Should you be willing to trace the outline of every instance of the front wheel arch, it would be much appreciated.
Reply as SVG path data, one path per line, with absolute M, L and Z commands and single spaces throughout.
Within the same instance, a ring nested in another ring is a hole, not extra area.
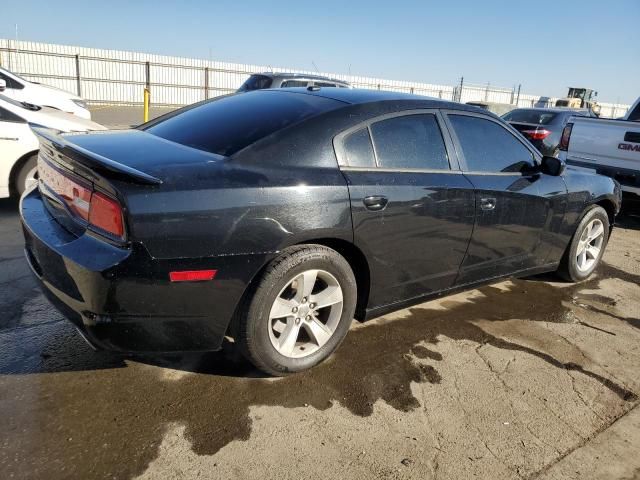
M 607 211 L 603 206 L 594 203 L 588 206 L 582 213 L 564 253 L 558 268 L 557 273 L 560 277 L 569 282 L 579 282 L 587 279 L 593 272 L 601 260 L 609 240 L 611 229 L 611 224 L 609 224 L 609 215 Z M 604 243 L 602 249 L 594 267 L 587 273 L 577 271 L 574 262 L 576 243 L 579 242 L 579 237 L 583 232 L 585 223 L 599 216 L 607 224 L 608 230 L 604 232 Z

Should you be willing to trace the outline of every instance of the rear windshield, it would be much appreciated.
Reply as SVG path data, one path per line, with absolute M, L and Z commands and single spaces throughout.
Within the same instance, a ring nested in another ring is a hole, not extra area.
M 322 97 L 296 93 L 285 92 L 281 90 L 264 90 L 248 93 L 230 95 L 192 106 L 166 116 L 141 128 L 149 133 L 177 143 L 213 153 L 229 156 L 259 140 L 296 123 L 343 105 L 344 103 Z
M 262 75 L 251 75 L 240 87 L 238 90 L 240 92 L 244 92 L 262 89 L 266 89 L 271 87 L 272 81 L 270 77 Z
M 544 111 L 528 110 L 514 110 L 509 112 L 502 117 L 505 121 L 519 123 L 524 123 L 544 125 L 551 123 L 558 114 Z

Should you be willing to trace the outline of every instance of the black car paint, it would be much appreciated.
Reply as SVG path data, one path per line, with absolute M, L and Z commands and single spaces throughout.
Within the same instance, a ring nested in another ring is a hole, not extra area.
M 589 204 L 603 203 L 613 217 L 619 209 L 619 189 L 612 180 L 569 170 L 560 178 L 538 172 L 527 175 L 470 175 L 458 170 L 457 145 L 443 128 L 452 164 L 452 172 L 362 171 L 338 168 L 333 138 L 354 126 L 389 113 L 420 109 L 476 112 L 498 119 L 476 108 L 407 95 L 340 89 L 316 92 L 279 90 L 279 95 L 316 95 L 336 100 L 336 108 L 271 134 L 227 158 L 165 141 L 140 130 L 64 136 L 67 141 L 161 179 L 161 185 L 140 184 L 112 172 L 86 168 L 79 157 L 67 149 L 57 152 L 55 143 L 43 144 L 59 161 L 63 157 L 66 167 L 88 177 L 122 201 L 126 214 L 128 240 L 124 245 L 107 241 L 90 230 L 73 235 L 52 218 L 38 189 L 27 192 L 20 203 L 28 258 L 47 295 L 95 346 L 122 351 L 163 351 L 214 350 L 219 348 L 240 302 L 249 294 L 262 269 L 285 248 L 302 243 L 321 243 L 337 249 L 350 260 L 360 283 L 358 317 L 364 319 L 453 290 L 510 275 L 540 272 L 555 269 L 582 213 Z M 172 270 L 216 269 L 216 278 L 210 282 L 170 283 L 168 274 Z M 361 198 L 379 194 L 389 197 L 388 206 L 380 211 L 365 210 Z M 484 194 L 495 196 L 498 208 L 487 214 L 478 208 Z M 274 94 L 254 91 L 243 95 Z

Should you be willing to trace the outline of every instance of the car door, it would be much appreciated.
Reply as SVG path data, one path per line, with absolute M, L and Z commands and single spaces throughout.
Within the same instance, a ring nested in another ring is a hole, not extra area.
M 512 273 L 544 265 L 548 256 L 552 234 L 560 229 L 566 201 L 566 187 L 562 178 L 541 174 L 539 167 L 539 155 L 531 145 L 497 119 L 486 115 L 460 111 L 448 111 L 446 116 L 464 175 L 475 187 L 476 218 L 472 238 L 456 284 L 461 285 Z
M 441 131 L 441 115 L 433 110 L 421 110 L 383 116 L 352 128 L 337 136 L 334 142 L 340 166 L 349 186 L 355 244 L 365 253 L 369 262 L 371 286 L 368 307 L 374 308 L 414 298 L 451 287 L 456 277 L 470 240 L 474 218 L 474 196 L 472 184 L 460 173 L 450 138 Z
M 26 120 L 15 114 L 0 106 L 0 197 L 9 195 L 9 181 L 11 170 L 17 160 L 27 153 L 36 150 L 38 147 L 37 139 L 28 126 Z

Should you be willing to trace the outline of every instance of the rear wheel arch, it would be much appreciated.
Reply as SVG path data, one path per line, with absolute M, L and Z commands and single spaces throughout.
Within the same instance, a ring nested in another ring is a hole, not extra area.
M 352 243 L 345 240 L 334 238 L 319 238 L 315 239 L 309 239 L 299 243 L 286 247 L 289 249 L 314 245 L 321 245 L 332 249 L 345 258 L 352 270 L 356 279 L 357 291 L 357 300 L 354 318 L 359 321 L 365 320 L 370 288 L 370 271 L 368 263 L 364 254 L 359 248 Z M 238 325 L 238 317 L 244 309 L 259 285 L 262 277 L 276 255 L 269 258 L 254 275 L 248 284 L 241 298 L 236 307 L 234 315 L 227 328 L 227 335 L 235 338 L 237 333 L 236 328 Z
M 368 262 L 363 252 L 354 244 L 345 240 L 333 238 L 319 238 L 303 242 L 298 245 L 311 244 L 322 245 L 334 250 L 347 260 L 353 272 L 356 279 L 357 289 L 357 303 L 354 318 L 359 321 L 364 321 L 369 297 L 370 287 L 370 271 Z
M 12 167 L 8 178 L 10 193 L 12 197 L 18 194 L 16 190 L 16 180 L 22 168 L 27 161 L 34 156 L 37 156 L 39 150 L 35 150 L 25 154 L 16 161 Z

